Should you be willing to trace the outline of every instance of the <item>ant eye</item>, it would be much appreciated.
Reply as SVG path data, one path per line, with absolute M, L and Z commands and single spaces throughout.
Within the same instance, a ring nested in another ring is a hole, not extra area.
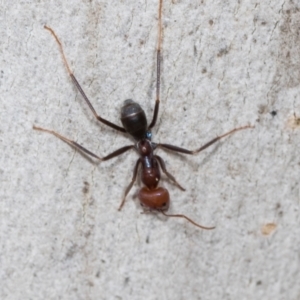
M 161 209 L 164 210 L 168 210 L 168 204 L 169 203 L 165 202 L 161 205 Z

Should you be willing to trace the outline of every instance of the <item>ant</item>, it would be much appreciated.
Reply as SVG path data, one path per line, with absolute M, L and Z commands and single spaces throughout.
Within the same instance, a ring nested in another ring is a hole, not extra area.
M 129 134 L 135 141 L 134 145 L 125 146 L 103 157 L 99 157 L 76 142 L 65 137 L 54 131 L 35 126 L 32 129 L 50 133 L 81 152 L 100 161 L 105 161 L 121 155 L 129 150 L 134 149 L 138 152 L 139 156 L 134 168 L 132 180 L 126 189 L 124 196 L 118 210 L 121 210 L 125 202 L 126 197 L 136 180 L 139 168 L 141 167 L 141 181 L 145 186 L 140 189 L 138 193 L 138 197 L 141 205 L 146 212 L 159 212 L 168 217 L 174 217 L 183 218 L 199 228 L 210 230 L 216 227 L 206 227 L 198 224 L 183 214 L 167 214 L 170 202 L 170 197 L 167 189 L 158 186 L 160 179 L 160 169 L 181 191 L 186 191 L 167 170 L 163 159 L 159 156 L 154 154 L 154 150 L 159 148 L 185 154 L 193 155 L 202 151 L 226 136 L 230 135 L 237 131 L 254 127 L 249 125 L 237 128 L 213 139 L 201 147 L 193 151 L 182 148 L 169 144 L 155 143 L 151 141 L 152 136 L 151 129 L 155 126 L 159 112 L 160 98 L 160 82 L 161 72 L 160 68 L 162 58 L 161 54 L 162 34 L 162 6 L 163 0 L 159 0 L 158 21 L 158 37 L 156 71 L 157 76 L 156 81 L 156 97 L 153 115 L 150 125 L 148 125 L 145 113 L 139 104 L 130 99 L 125 100 L 121 110 L 121 120 L 123 127 L 115 124 L 105 119 L 98 115 L 70 68 L 63 50 L 62 44 L 53 29 L 45 25 L 44 28 L 50 32 L 55 39 L 59 47 L 63 61 L 69 75 L 96 119 L 102 123 L 120 132 Z

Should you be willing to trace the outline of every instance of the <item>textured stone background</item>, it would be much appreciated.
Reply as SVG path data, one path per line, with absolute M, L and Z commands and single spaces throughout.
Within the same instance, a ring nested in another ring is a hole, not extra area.
M 153 215 L 143 215 L 135 197 L 140 184 L 135 185 L 122 212 L 117 210 L 138 155 L 131 153 L 98 165 L 90 162 L 67 145 L 50 135 L 31 130 L 33 124 L 56 130 L 102 156 L 132 141 L 128 137 L 97 123 L 69 79 L 54 39 L 42 26 L 46 23 L 55 30 L 62 42 L 71 67 L 99 114 L 115 123 L 119 123 L 119 111 L 124 99 L 132 98 L 141 103 L 150 119 L 154 105 L 155 91 L 155 50 L 157 34 L 157 1 L 102 1 L 73 0 L 71 4 L 66 1 L 2 1 L 0 11 L 1 54 L 0 59 L 0 181 L 0 299 L 300 299 L 299 159 L 300 123 L 300 5 L 295 1 L 222 1 L 166 0 L 163 9 L 164 32 L 161 99 L 161 109 L 157 126 L 153 131 L 154 141 L 172 143 L 192 150 L 214 137 L 238 126 L 252 124 L 256 128 L 237 133 L 192 158 L 159 151 L 169 170 L 188 191 L 182 192 L 165 179 L 160 183 L 169 189 L 172 199 L 171 213 L 184 213 L 203 225 L 217 225 L 215 231 L 203 231 L 180 219 L 167 219 Z

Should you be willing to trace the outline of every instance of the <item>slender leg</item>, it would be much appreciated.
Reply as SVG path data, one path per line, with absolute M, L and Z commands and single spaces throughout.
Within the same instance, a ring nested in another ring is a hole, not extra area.
M 242 127 L 236 128 L 224 134 L 213 139 L 198 149 L 192 151 L 172 145 L 168 144 L 157 144 L 157 147 L 164 149 L 170 150 L 176 152 L 193 155 L 198 153 L 202 151 L 210 146 L 219 140 L 238 131 L 250 128 L 254 128 L 254 126 L 247 125 Z
M 33 126 L 33 129 L 45 132 L 52 134 L 68 144 L 74 148 L 88 155 L 101 161 L 105 161 L 120 155 L 127 151 L 131 149 L 135 149 L 133 145 L 125 146 L 115 151 L 104 157 L 100 157 L 91 152 L 76 142 L 64 137 L 56 132 L 51 130 L 46 129 L 35 126 Z
M 133 173 L 133 175 L 132 179 L 130 183 L 126 189 L 124 196 L 118 209 L 120 211 L 124 205 L 125 201 L 127 195 L 131 189 L 133 185 L 136 180 L 138 169 L 139 166 L 141 162 L 140 159 L 138 159 L 135 166 Z
M 156 98 L 154 111 L 152 120 L 148 128 L 149 129 L 153 128 L 154 127 L 156 123 L 159 110 L 160 98 L 160 80 L 161 72 L 160 68 L 161 64 L 161 52 L 162 32 L 162 20 L 161 22 L 162 16 L 162 4 L 163 0 L 160 0 L 159 7 L 158 27 L 158 36 L 157 55 L 157 69 L 156 88 Z
M 176 180 L 173 175 L 169 173 L 166 169 L 166 168 L 165 164 L 163 160 L 160 156 L 156 155 L 154 157 L 156 158 L 160 165 L 162 170 L 167 176 L 177 187 L 183 191 L 185 191 L 185 190 Z
M 86 95 L 75 77 L 69 66 L 63 50 L 62 44 L 61 43 L 54 31 L 49 27 L 45 25 L 44 28 L 49 31 L 53 35 L 55 39 L 58 44 L 60 51 L 62 55 L 63 61 L 72 80 L 74 84 L 77 88 L 81 94 L 87 104 L 97 120 L 101 122 L 110 127 L 122 132 L 127 132 L 124 128 L 117 125 L 99 116 Z

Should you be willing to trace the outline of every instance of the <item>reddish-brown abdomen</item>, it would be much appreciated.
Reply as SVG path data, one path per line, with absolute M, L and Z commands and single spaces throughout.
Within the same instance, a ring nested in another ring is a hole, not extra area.
M 167 211 L 169 207 L 170 199 L 168 191 L 165 188 L 159 187 L 155 189 L 151 190 L 145 187 L 144 187 L 139 191 L 138 195 L 141 205 L 151 209 L 155 209 L 160 210 Z

